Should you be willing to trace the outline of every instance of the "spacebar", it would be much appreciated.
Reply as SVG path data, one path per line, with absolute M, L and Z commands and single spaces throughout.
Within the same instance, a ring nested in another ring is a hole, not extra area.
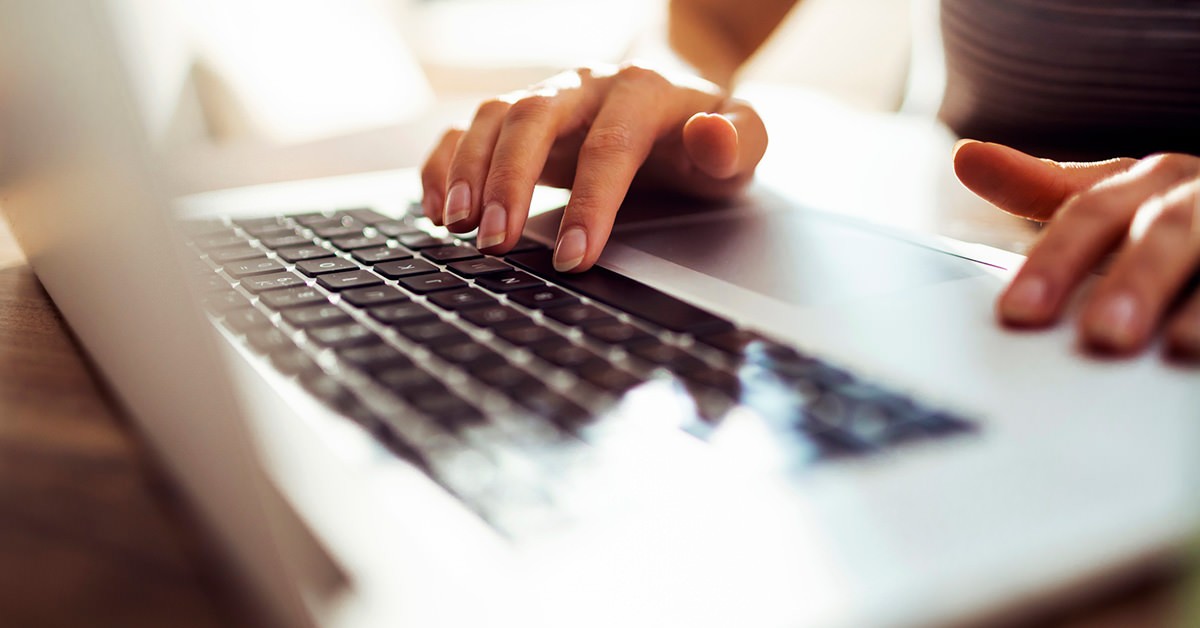
M 515 265 L 556 284 L 574 291 L 672 331 L 688 333 L 696 333 L 731 326 L 727 321 L 634 280 L 598 266 L 579 274 L 559 273 L 553 269 L 552 256 L 548 250 L 509 255 L 505 259 Z

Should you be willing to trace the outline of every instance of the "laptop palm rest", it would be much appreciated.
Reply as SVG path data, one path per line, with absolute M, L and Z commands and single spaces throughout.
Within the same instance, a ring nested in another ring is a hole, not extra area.
M 759 187 L 740 204 L 711 206 L 702 202 L 663 198 L 630 199 L 621 209 L 610 242 L 629 247 L 693 271 L 787 304 L 808 307 L 843 303 L 932 284 L 972 277 L 985 273 L 978 263 L 921 245 L 837 216 L 802 209 Z M 530 222 L 530 231 L 552 243 L 562 213 L 556 211 L 538 216 Z

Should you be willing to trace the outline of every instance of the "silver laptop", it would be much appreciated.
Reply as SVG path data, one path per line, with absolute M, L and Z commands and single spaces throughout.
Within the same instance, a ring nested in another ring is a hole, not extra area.
M 947 242 L 900 234 L 804 208 L 763 184 L 736 204 L 712 207 L 662 199 L 628 204 L 598 270 L 572 277 L 552 272 L 547 247 L 559 217 L 551 207 L 530 221 L 526 241 L 506 257 L 485 256 L 409 211 L 420 189 L 413 172 L 389 172 L 260 187 L 173 200 L 170 179 L 147 136 L 119 36 L 122 21 L 107 3 L 28 2 L 0 5 L 0 205 L 43 283 L 123 404 L 194 502 L 251 591 L 286 625 L 343 626 L 893 626 L 993 619 L 1116 577 L 1177 551 L 1194 523 L 1191 488 L 1200 408 L 1200 375 L 1148 355 L 1129 361 L 1100 361 L 1079 353 L 1068 330 L 1022 335 L 996 327 L 990 310 L 1008 265 Z

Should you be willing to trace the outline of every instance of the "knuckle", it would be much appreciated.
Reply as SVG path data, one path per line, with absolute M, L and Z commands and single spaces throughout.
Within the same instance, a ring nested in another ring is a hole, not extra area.
M 1177 153 L 1157 153 L 1144 158 L 1141 163 L 1145 173 L 1153 175 L 1164 175 L 1174 177 L 1180 177 L 1195 174 L 1199 166 L 1192 157 Z
M 483 101 L 478 105 L 474 118 L 476 120 L 488 120 L 502 116 L 510 107 L 509 103 L 499 98 L 493 98 Z
M 521 168 L 510 161 L 499 161 L 493 163 L 488 173 L 485 188 L 491 193 L 502 192 L 511 187 L 520 183 L 525 176 Z
M 640 65 L 634 64 L 625 64 L 618 70 L 617 75 L 621 82 L 640 86 L 651 87 L 660 87 L 665 85 L 667 81 L 662 75 L 655 71 Z
M 549 114 L 554 102 L 553 97 L 545 95 L 531 95 L 520 98 L 508 108 L 507 122 L 515 124 L 544 120 Z
M 1196 213 L 1195 209 L 1188 204 L 1180 203 L 1173 203 L 1162 208 L 1154 218 L 1152 225 L 1156 229 L 1164 229 L 1174 233 L 1182 232 L 1186 233 L 1192 231 Z
M 581 152 L 601 156 L 625 154 L 631 152 L 635 145 L 635 138 L 632 130 L 626 124 L 609 124 L 601 127 L 594 127 L 584 141 Z
M 1094 189 L 1082 193 L 1069 200 L 1061 210 L 1062 218 L 1075 222 L 1089 222 L 1107 224 L 1118 221 L 1128 221 L 1133 209 L 1122 199 L 1104 189 Z

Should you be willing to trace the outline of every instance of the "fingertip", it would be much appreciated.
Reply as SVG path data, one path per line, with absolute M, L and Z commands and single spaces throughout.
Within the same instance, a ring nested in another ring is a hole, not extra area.
M 1056 321 L 1056 313 L 1049 283 L 1045 278 L 1035 275 L 1018 275 L 997 301 L 996 312 L 998 319 L 1007 326 L 1018 328 L 1035 328 L 1049 326 Z
M 1119 291 L 1115 293 L 1096 295 L 1080 318 L 1080 331 L 1087 346 L 1105 353 L 1124 355 L 1135 353 L 1143 347 L 1148 340 L 1150 331 L 1147 324 L 1147 308 L 1133 293 L 1126 291 Z
M 704 112 L 693 115 L 685 124 L 683 131 L 683 143 L 688 156 L 694 165 L 710 176 L 720 179 L 730 178 L 738 174 L 739 134 L 734 122 L 724 115 Z

